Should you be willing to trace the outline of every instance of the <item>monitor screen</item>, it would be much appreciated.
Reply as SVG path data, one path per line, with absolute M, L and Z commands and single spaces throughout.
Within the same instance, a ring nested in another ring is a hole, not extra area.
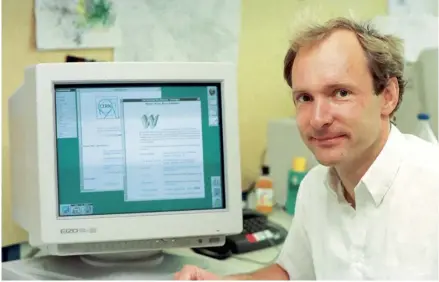
M 226 206 L 224 197 L 221 102 L 221 83 L 167 83 L 165 84 L 93 84 L 55 85 L 56 137 L 58 199 L 59 217 L 98 215 L 116 215 L 120 214 L 222 209 Z

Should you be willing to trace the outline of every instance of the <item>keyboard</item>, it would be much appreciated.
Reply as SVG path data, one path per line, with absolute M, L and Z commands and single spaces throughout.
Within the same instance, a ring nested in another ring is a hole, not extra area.
M 196 253 L 217 259 L 222 260 L 229 258 L 234 254 L 241 254 L 264 249 L 279 245 L 285 241 L 288 231 L 281 226 L 272 222 L 264 215 L 252 210 L 243 210 L 243 231 L 239 234 L 227 236 L 225 245 L 216 247 L 196 248 L 192 248 Z
M 284 242 L 288 232 L 286 229 L 279 225 L 272 222 L 264 215 L 262 215 L 253 211 L 244 211 L 243 230 L 240 234 L 228 236 L 226 239 L 226 245 L 228 245 L 233 254 L 241 254 L 259 250 L 276 246 Z

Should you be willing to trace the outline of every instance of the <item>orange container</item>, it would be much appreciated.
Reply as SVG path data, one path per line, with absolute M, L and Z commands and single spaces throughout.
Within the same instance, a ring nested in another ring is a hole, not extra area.
M 255 185 L 256 203 L 256 210 L 262 213 L 267 214 L 272 212 L 273 208 L 273 182 L 269 175 L 269 166 L 262 166 L 262 174 L 259 178 Z

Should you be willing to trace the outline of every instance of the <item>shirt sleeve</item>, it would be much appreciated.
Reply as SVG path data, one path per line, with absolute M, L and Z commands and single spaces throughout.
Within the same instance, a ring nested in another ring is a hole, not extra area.
M 303 188 L 307 189 L 301 185 L 296 201 L 295 214 L 289 231 L 279 256 L 276 263 L 281 266 L 288 274 L 290 280 L 316 280 L 312 256 L 310 242 L 304 224 L 307 221 L 306 214 L 303 208 L 306 200 L 303 196 Z

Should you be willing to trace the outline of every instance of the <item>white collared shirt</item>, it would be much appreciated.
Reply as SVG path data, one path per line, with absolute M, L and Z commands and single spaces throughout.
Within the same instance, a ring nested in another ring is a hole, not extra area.
M 428 143 L 414 136 L 402 134 L 396 127 L 392 126 L 388 140 L 383 150 L 356 187 L 355 191 L 356 209 L 352 208 L 344 198 L 338 181 L 329 168 L 320 165 L 312 169 L 302 182 L 297 199 L 294 220 L 277 263 L 287 271 L 291 280 L 303 280 L 324 279 L 336 280 L 391 279 L 438 280 L 439 196 L 439 146 Z

